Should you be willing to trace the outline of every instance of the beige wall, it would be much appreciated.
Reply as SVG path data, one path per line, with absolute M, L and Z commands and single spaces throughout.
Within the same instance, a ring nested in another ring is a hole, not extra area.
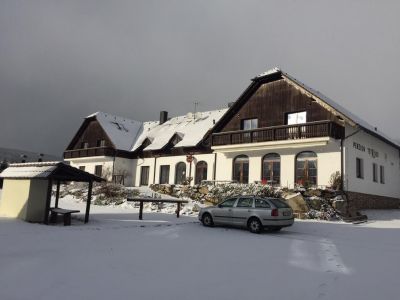
M 46 180 L 29 180 L 5 179 L 0 204 L 0 215 L 13 218 L 17 218 L 31 222 L 42 222 L 44 218 L 44 213 L 46 202 L 47 187 L 48 181 Z

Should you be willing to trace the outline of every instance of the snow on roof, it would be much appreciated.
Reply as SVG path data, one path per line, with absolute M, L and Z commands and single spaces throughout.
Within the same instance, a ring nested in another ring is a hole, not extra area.
M 87 118 L 95 117 L 102 127 L 111 141 L 117 149 L 121 150 L 130 151 L 132 146 L 133 142 L 140 132 L 143 124 L 142 122 L 112 115 L 107 113 L 101 112 L 97 112 L 86 117 Z
M 181 140 L 173 147 L 188 147 L 195 146 L 202 140 L 205 135 L 219 120 L 225 113 L 228 109 L 222 109 L 218 110 L 194 113 L 189 113 L 184 116 L 180 116 L 172 118 L 159 126 L 159 122 L 154 126 L 147 125 L 147 130 L 143 130 L 141 134 L 132 148 L 133 151 L 140 147 L 146 138 L 152 140 L 151 144 L 144 149 L 147 150 L 160 150 L 177 134 Z
M 257 79 L 273 74 L 277 73 L 281 73 L 285 77 L 300 86 L 305 90 L 312 94 L 316 97 L 320 99 L 331 107 L 335 110 L 342 114 L 353 122 L 362 127 L 366 129 L 379 135 L 390 142 L 400 147 L 400 143 L 378 130 L 378 129 L 354 114 L 350 111 L 330 98 L 326 96 L 320 92 L 308 86 L 294 77 L 277 67 L 266 71 L 256 76 Z
M 24 163 L 12 164 L 1 173 L 0 174 L 0 178 L 47 178 L 58 166 L 62 162 L 44 162 L 42 163 Z

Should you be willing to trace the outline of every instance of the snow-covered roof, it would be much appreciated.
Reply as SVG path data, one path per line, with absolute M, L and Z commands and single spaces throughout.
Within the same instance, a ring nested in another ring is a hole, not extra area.
M 112 115 L 107 113 L 101 112 L 97 112 L 86 117 L 87 118 L 96 117 L 99 123 L 104 130 L 111 141 L 117 149 L 122 150 L 128 151 L 131 149 L 133 142 L 140 132 L 143 124 L 142 122 Z
M 147 150 L 161 150 L 175 135 L 179 135 L 180 141 L 173 147 L 189 147 L 196 146 L 203 138 L 206 134 L 225 113 L 228 109 L 220 109 L 220 110 L 192 113 L 188 113 L 187 115 L 183 116 L 174 117 L 159 126 L 159 122 L 154 122 L 158 124 L 152 126 L 151 122 L 147 122 L 144 129 L 136 141 L 132 148 L 132 152 L 142 145 L 146 138 L 153 142 L 144 149 Z
M 26 163 L 10 164 L 8 168 L 7 168 L 0 174 L 0 178 L 46 178 L 56 169 L 60 162 L 45 162 L 41 163 Z
M 181 139 L 174 147 L 193 147 L 197 145 L 214 125 L 223 116 L 227 109 L 221 109 L 219 110 L 193 113 L 189 113 L 183 116 L 174 117 L 162 124 L 157 121 L 142 122 L 116 116 L 102 112 L 97 112 L 85 118 L 95 117 L 114 145 L 118 150 L 133 151 L 137 150 L 147 138 L 151 143 L 143 150 L 160 150 L 167 145 L 170 140 L 176 135 Z
M 308 86 L 294 77 L 277 67 L 266 71 L 256 76 L 256 79 L 264 77 L 270 75 L 280 73 L 280 74 L 296 84 L 301 87 L 308 92 L 321 100 L 348 119 L 354 123 L 382 137 L 387 140 L 391 143 L 396 145 L 400 147 L 400 143 L 379 130 L 364 120 L 357 116 L 347 109 L 330 98 L 326 96 L 320 92 Z

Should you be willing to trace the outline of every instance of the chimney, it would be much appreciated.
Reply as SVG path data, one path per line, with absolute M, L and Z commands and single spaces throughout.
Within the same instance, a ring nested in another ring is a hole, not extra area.
M 159 123 L 160 125 L 164 123 L 168 120 L 168 112 L 166 111 L 161 111 L 160 114 L 160 121 Z

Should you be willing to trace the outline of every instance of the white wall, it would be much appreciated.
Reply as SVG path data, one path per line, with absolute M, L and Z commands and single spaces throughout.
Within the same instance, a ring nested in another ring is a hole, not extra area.
M 249 158 L 249 183 L 262 180 L 262 159 L 265 154 L 272 153 L 278 153 L 281 158 L 281 187 L 293 188 L 295 181 L 295 159 L 297 154 L 303 151 L 313 151 L 317 154 L 318 164 L 317 182 L 319 186 L 325 186 L 329 185 L 330 176 L 335 172 L 341 170 L 341 161 L 340 140 L 329 139 L 326 145 L 312 146 L 302 146 L 302 142 L 298 141 L 297 145 L 286 146 L 283 144 L 279 149 L 275 145 L 271 145 L 255 150 L 247 150 L 243 149 L 232 152 L 232 150 L 227 152 L 215 150 L 217 153 L 217 173 L 216 180 L 232 180 L 233 159 L 239 155 L 247 155 Z
M 103 174 L 107 174 L 110 176 L 107 176 L 106 180 L 111 180 L 111 174 L 113 167 L 114 159 L 113 157 L 103 156 L 98 156 L 94 157 L 89 157 L 81 158 L 67 159 L 64 161 L 69 161 L 71 165 L 72 166 L 78 168 L 82 166 L 86 167 L 85 168 L 85 171 L 94 174 L 95 172 L 95 166 L 98 165 L 102 165 L 102 170 Z
M 151 158 L 135 159 L 134 165 L 136 165 L 134 178 L 135 186 L 140 186 L 140 171 L 142 166 L 149 166 L 149 184 L 159 183 L 160 171 L 160 165 L 170 165 L 169 183 L 174 185 L 175 177 L 175 166 L 180 162 L 184 162 L 186 165 L 186 176 L 189 177 L 189 172 L 190 164 L 186 162 L 186 155 L 182 155 L 180 156 L 174 156 L 158 157 L 157 159 Z M 214 158 L 214 154 L 200 154 L 198 155 L 193 155 L 194 158 L 191 169 L 192 185 L 194 184 L 195 172 L 195 166 L 197 162 L 201 161 L 205 161 L 207 164 L 207 180 L 212 180 L 213 178 Z M 156 162 L 155 173 L 155 181 L 153 181 L 154 175 L 154 166 Z
M 349 191 L 391 197 L 400 198 L 400 169 L 399 150 L 392 146 L 369 134 L 364 131 L 360 131 L 345 140 L 345 173 L 345 189 Z M 363 159 L 364 173 L 364 179 L 356 178 L 356 157 Z M 373 181 L 372 163 L 378 164 L 378 182 Z M 385 175 L 385 183 L 381 185 L 379 167 L 384 165 Z M 368 148 L 378 152 L 379 156 L 374 158 L 368 151 Z M 348 126 L 346 128 L 346 137 L 356 130 Z M 354 147 L 354 142 L 365 147 L 365 152 Z

